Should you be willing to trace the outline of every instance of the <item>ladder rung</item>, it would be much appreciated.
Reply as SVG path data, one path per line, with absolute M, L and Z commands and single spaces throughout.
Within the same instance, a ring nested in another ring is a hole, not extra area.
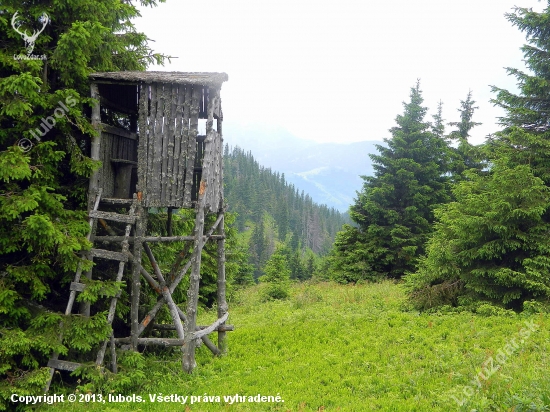
M 75 282 L 71 282 L 70 286 L 70 290 L 73 291 L 73 290 L 76 291 L 81 292 L 85 289 L 86 285 L 82 283 Z
M 128 206 L 132 204 L 133 203 L 133 199 L 127 198 L 102 198 L 99 202 L 106 204 L 119 205 L 124 206 L 124 205 Z
M 113 212 L 97 211 L 91 210 L 88 216 L 92 218 L 97 218 L 114 221 L 128 223 L 132 224 L 135 223 L 136 217 L 134 216 L 126 215 Z
M 52 359 L 50 359 L 47 366 L 51 368 L 54 368 L 59 370 L 72 371 L 76 370 L 77 368 L 81 366 L 81 364 L 79 363 L 60 360 Z
M 128 256 L 124 253 L 111 251 L 100 249 L 91 249 L 90 252 L 93 257 L 95 257 L 112 260 L 127 262 L 128 260 Z

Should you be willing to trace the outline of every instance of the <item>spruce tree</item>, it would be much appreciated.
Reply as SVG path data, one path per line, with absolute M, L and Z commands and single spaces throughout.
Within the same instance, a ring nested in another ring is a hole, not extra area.
M 436 212 L 438 219 L 435 232 L 428 243 L 427 254 L 421 261 L 417 272 L 405 278 L 416 306 L 422 309 L 445 304 L 453 305 L 469 301 L 489 301 L 509 308 L 520 309 L 524 300 L 550 297 L 550 279 L 547 274 L 550 269 L 550 243 L 548 236 L 550 225 L 544 218 L 550 199 L 550 191 L 539 178 L 535 177 L 527 165 L 510 168 L 497 159 L 489 176 L 467 172 L 467 180 L 461 182 L 454 189 L 456 201 L 442 206 Z
M 460 104 L 461 106 L 458 110 L 460 113 L 460 122 L 449 122 L 448 125 L 457 127 L 449 134 L 448 138 L 457 145 L 452 149 L 452 164 L 451 169 L 453 173 L 453 179 L 455 182 L 461 180 L 461 175 L 465 170 L 474 169 L 481 171 L 484 166 L 482 160 L 482 155 L 479 148 L 469 143 L 470 131 L 475 127 L 482 123 L 472 121 L 475 110 L 479 108 L 474 104 L 476 103 L 472 98 L 472 92 L 471 89 L 468 93 L 466 100 L 461 100 Z
M 136 31 L 131 20 L 140 14 L 132 1 L 108 0 L 68 0 L 59 2 L 4 0 L 0 7 L 0 173 L 0 366 L 0 410 L 11 393 L 30 394 L 41 393 L 50 371 L 44 367 L 52 350 L 65 354 L 68 348 L 58 341 L 58 329 L 66 301 L 60 297 L 66 295 L 68 285 L 80 260 L 79 252 L 91 246 L 87 240 L 86 197 L 87 179 L 96 165 L 88 156 L 91 135 L 95 134 L 86 115 L 90 110 L 91 104 L 88 74 L 95 71 L 143 70 L 153 61 L 161 63 L 164 58 L 151 52 L 145 34 Z M 111 332 L 103 313 L 89 319 L 69 318 L 64 321 L 66 339 L 74 348 L 87 350 Z M 15 59 L 14 56 L 29 57 L 22 36 L 12 27 L 12 18 L 20 32 L 31 33 L 44 25 L 44 30 L 36 39 L 33 52 L 37 59 Z M 55 125 L 43 132 L 33 133 L 41 122 L 55 114 Z M 157 0 L 141 0 L 142 5 L 155 5 Z
M 437 111 L 435 115 L 433 115 L 433 119 L 434 121 L 432 125 L 432 133 L 439 138 L 444 138 L 445 134 L 445 122 L 443 118 L 443 102 L 439 100 Z
M 279 247 L 271 256 L 264 267 L 265 274 L 259 278 L 260 281 L 267 284 L 262 293 L 264 300 L 269 300 L 286 299 L 290 293 L 290 275 L 291 271 L 288 265 L 288 261 L 285 255 L 284 247 Z
M 424 307 L 482 300 L 520 310 L 525 300 L 538 299 L 547 301 L 550 297 L 550 241 L 548 237 L 550 230 L 549 194 L 550 178 L 550 46 L 550 6 L 540 14 L 529 9 L 519 8 L 506 16 L 512 23 L 527 34 L 528 44 L 522 48 L 529 73 L 517 69 L 507 68 L 508 73 L 518 78 L 519 94 L 515 94 L 504 89 L 493 87 L 496 97 L 492 102 L 505 109 L 506 115 L 499 119 L 504 128 L 492 136 L 482 148 L 489 161 L 490 169 L 479 175 L 471 174 L 455 188 L 456 201 L 441 208 L 434 235 L 430 242 L 427 255 L 421 262 L 418 272 L 407 278 L 412 297 L 419 307 Z
M 526 8 L 516 8 L 514 13 L 510 13 L 506 15 L 509 21 L 525 33 L 529 43 L 522 47 L 528 72 L 513 68 L 506 68 L 508 74 L 516 77 L 520 93 L 516 94 L 504 89 L 493 86 L 492 90 L 496 93 L 496 98 L 491 101 L 506 111 L 505 115 L 499 119 L 504 129 L 489 140 L 487 146 L 488 156 L 498 158 L 504 156 L 510 160 L 510 166 L 528 164 L 536 176 L 542 178 L 546 185 L 550 185 L 550 62 L 548 56 L 550 52 L 550 1 L 547 8 L 543 12 L 538 13 Z
M 393 138 L 384 140 L 387 146 L 377 145 L 379 155 L 370 155 L 375 173 L 373 177 L 363 177 L 365 183 L 354 204 L 350 208 L 350 216 L 357 226 L 345 226 L 343 231 L 338 234 L 332 259 L 336 278 L 341 281 L 354 281 L 362 279 L 375 279 L 381 277 L 399 278 L 414 268 L 418 258 L 424 251 L 424 245 L 431 230 L 434 207 L 449 200 L 449 190 L 447 173 L 449 148 L 445 140 L 433 133 L 430 123 L 424 120 L 427 110 L 424 106 L 419 82 L 411 90 L 409 103 L 404 103 L 404 113 L 396 118 L 397 125 L 390 130 Z

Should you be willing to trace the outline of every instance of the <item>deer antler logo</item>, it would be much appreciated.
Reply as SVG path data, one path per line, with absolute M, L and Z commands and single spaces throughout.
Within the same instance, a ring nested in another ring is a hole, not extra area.
M 17 20 L 18 12 L 13 15 L 11 22 L 13 28 L 16 32 L 20 34 L 25 42 L 25 46 L 27 50 L 28 55 L 31 55 L 34 49 L 36 39 L 44 30 L 46 26 L 50 21 L 49 16 L 44 12 L 40 19 L 42 22 L 42 28 L 39 30 L 35 30 L 32 35 L 29 36 L 25 31 L 20 31 L 19 28 L 21 27 L 22 23 Z

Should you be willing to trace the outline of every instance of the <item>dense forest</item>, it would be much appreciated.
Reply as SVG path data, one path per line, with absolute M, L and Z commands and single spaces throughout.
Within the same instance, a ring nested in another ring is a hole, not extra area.
M 226 145 L 224 152 L 224 174 L 225 198 L 229 211 L 237 213 L 236 226 L 240 232 L 250 231 L 249 241 L 250 261 L 254 266 L 255 279 L 261 275 L 263 266 L 275 250 L 277 243 L 284 243 L 295 260 L 305 263 L 306 258 L 311 261 L 310 251 L 318 257 L 328 253 L 337 232 L 347 220 L 345 215 L 332 208 L 314 203 L 309 195 L 299 190 L 285 180 L 284 174 L 259 165 L 251 153 L 238 147 L 230 148 Z M 302 279 L 311 277 L 311 264 L 308 273 L 298 265 L 294 265 L 291 278 Z
M 519 95 L 495 86 L 493 103 L 505 110 L 506 115 L 499 119 L 504 129 L 493 134 L 482 145 L 474 146 L 468 142 L 471 129 L 480 124 L 473 120 L 476 107 L 470 90 L 459 108 L 460 120 L 445 124 L 441 103 L 432 122 L 428 121 L 419 82 L 411 89 L 409 101 L 403 103 L 405 111 L 396 117 L 396 126 L 391 129 L 392 139 L 385 139 L 387 147 L 378 146 L 379 154 L 372 156 L 375 176 L 364 177 L 364 186 L 349 211 L 355 226 L 346 225 L 338 235 L 328 261 L 332 278 L 341 282 L 352 282 L 390 278 L 403 281 L 415 306 L 421 310 L 445 306 L 476 308 L 483 305 L 500 309 L 520 310 L 532 304 L 547 304 L 550 300 L 550 240 L 550 177 L 548 170 L 550 155 L 548 140 L 550 135 L 548 47 L 550 38 L 548 23 L 549 9 L 540 14 L 524 8 L 516 8 L 514 13 L 507 14 L 508 20 L 527 34 L 529 44 L 522 48 L 529 73 L 508 67 L 508 73 L 518 79 Z M 446 133 L 446 126 L 453 126 L 453 131 Z

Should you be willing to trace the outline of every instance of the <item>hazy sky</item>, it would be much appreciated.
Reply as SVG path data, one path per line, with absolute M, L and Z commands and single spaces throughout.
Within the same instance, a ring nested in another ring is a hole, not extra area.
M 222 71 L 228 73 L 230 80 L 222 88 L 224 119 L 239 123 L 259 123 L 286 128 L 298 137 L 323 142 L 347 142 L 388 138 L 396 115 L 402 113 L 402 102 L 408 100 L 410 89 L 420 77 L 426 107 L 430 109 L 428 119 L 434 114 L 439 100 L 443 101 L 446 122 L 458 120 L 458 107 L 470 88 L 479 108 L 473 120 L 484 123 L 472 131 L 472 143 L 482 142 L 485 136 L 498 130 L 496 118 L 503 113 L 491 104 L 490 84 L 514 90 L 516 79 L 507 76 L 504 67 L 524 68 L 520 48 L 525 42 L 525 35 L 507 21 L 504 15 L 516 5 L 542 11 L 547 2 L 534 0 L 286 0 L 168 0 L 154 9 L 141 9 L 143 17 L 136 20 L 136 27 L 154 40 L 151 44 L 155 51 L 179 57 L 163 68 L 152 67 L 148 70 L 199 71 Z

